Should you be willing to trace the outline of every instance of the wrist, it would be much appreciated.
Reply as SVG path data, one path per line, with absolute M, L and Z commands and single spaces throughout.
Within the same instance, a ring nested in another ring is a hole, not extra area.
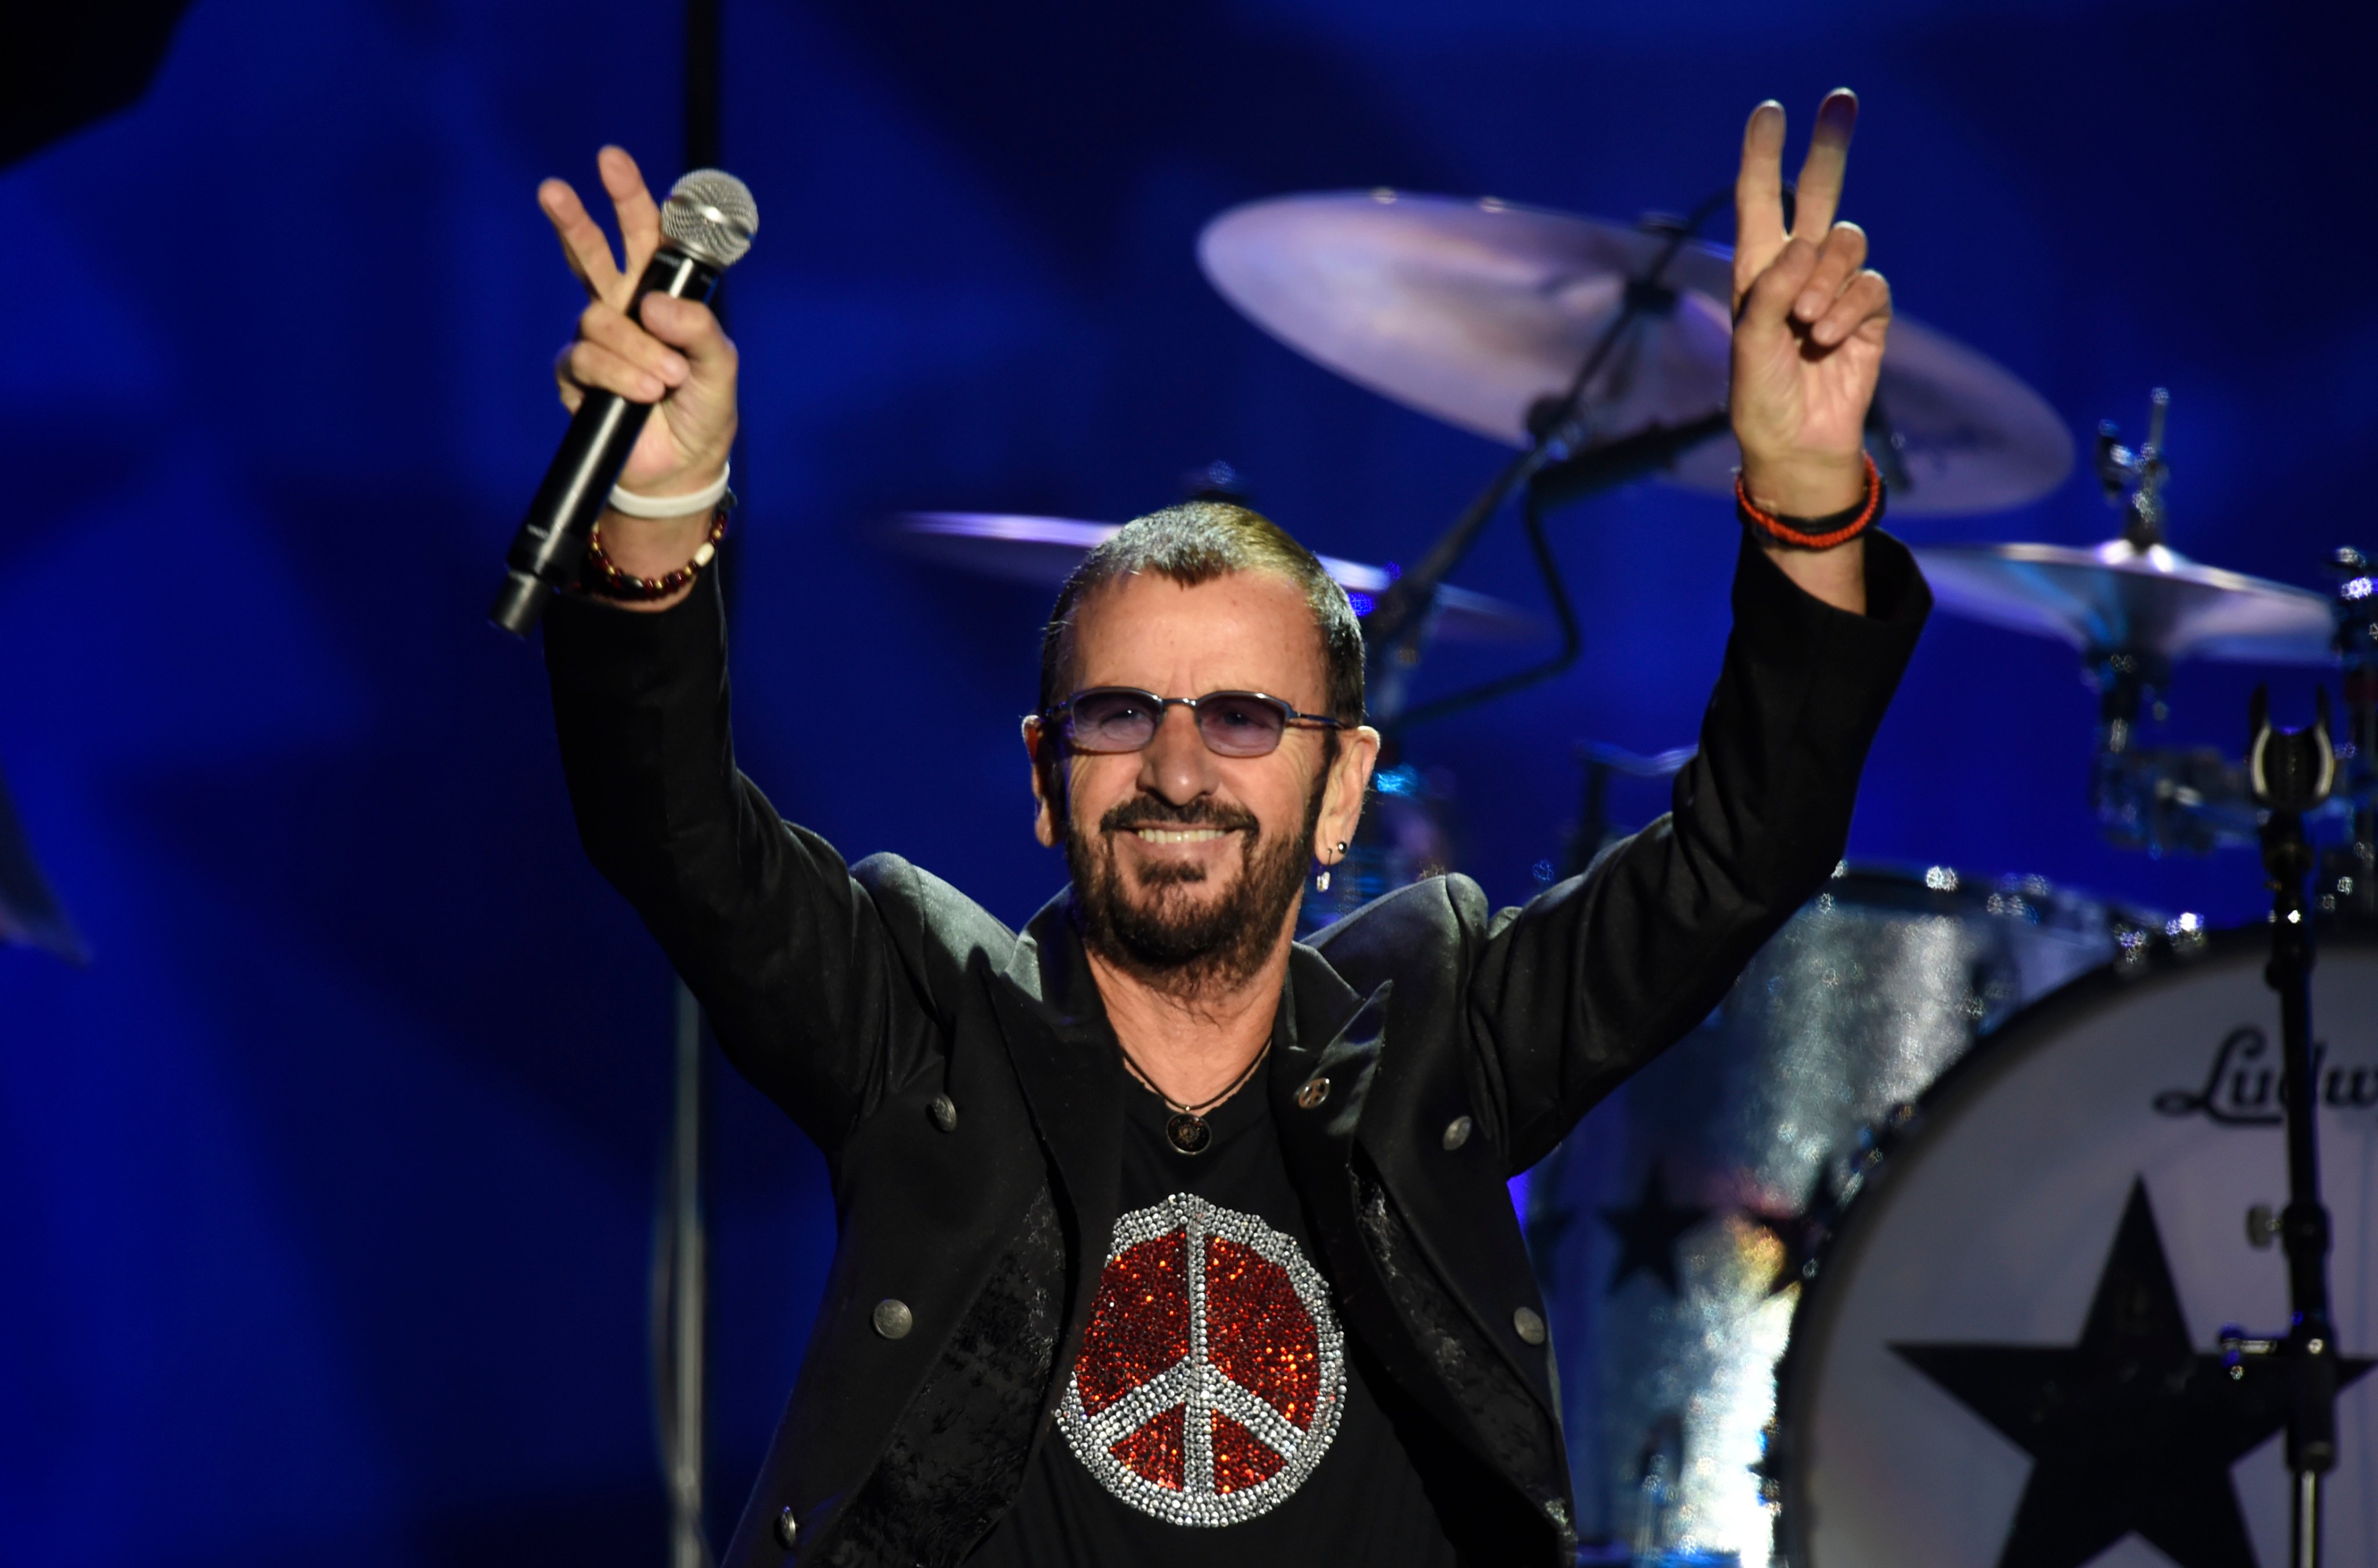
M 1868 485 L 1867 457 L 1862 449 L 1844 453 L 1808 453 L 1761 454 L 1745 447 L 1740 473 L 1743 489 L 1753 502 L 1769 512 L 1801 518 L 1823 517 L 1858 505 L 1865 499 Z

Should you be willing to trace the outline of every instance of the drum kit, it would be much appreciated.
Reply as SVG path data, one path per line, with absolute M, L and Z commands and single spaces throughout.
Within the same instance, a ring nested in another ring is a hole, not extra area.
M 2185 1568 L 2378 1562 L 2378 1404 L 2365 1385 L 2378 1303 L 2378 570 L 2339 549 L 2324 593 L 2191 561 L 2165 541 L 2165 395 L 2141 444 L 2101 426 L 2093 461 L 2123 530 L 2095 549 L 2021 543 L 1921 546 L 1915 551 L 1943 612 L 2071 644 L 2100 701 L 2089 806 L 2109 840 L 2157 855 L 2258 844 L 2275 901 L 2271 928 L 2220 931 L 2025 879 L 1850 864 L 1762 950 L 1712 1017 L 1595 1109 L 1559 1151 L 1514 1186 L 1551 1313 L 1585 1562 L 1808 1568 L 2056 1568 L 2169 1562 Z M 1516 205 L 1380 190 L 1259 200 L 1214 218 L 1197 244 L 1207 280 L 1253 322 L 1300 353 L 1391 400 L 1519 450 L 1420 562 L 1403 570 L 1328 560 L 1367 627 L 1375 719 L 1389 737 L 1375 812 L 1315 925 L 1452 860 L 1442 815 L 1451 782 L 1400 760 L 1401 736 L 1428 719 L 1547 676 L 1577 656 L 1579 637 L 1543 525 L 1548 511 L 1642 477 L 1723 495 L 1736 461 L 1724 413 L 1731 258 L 1694 234 L 1723 202 L 1632 228 Z M 1901 517 L 1975 515 L 2036 500 L 2070 474 L 2074 443 L 2047 401 L 1990 360 L 1903 316 L 1893 321 L 1868 441 Z M 2257 724 L 2246 757 L 2146 746 L 2141 729 L 2186 660 L 2343 666 L 2344 738 Z M 1447 581 L 1482 531 L 1516 499 L 1561 625 L 1562 655 L 1450 698 L 1413 704 L 1411 677 L 1432 640 L 1514 643 L 1543 636 L 1532 616 Z M 1053 586 L 1112 526 L 1057 519 L 934 512 L 896 519 L 888 536 L 908 552 L 964 570 Z M 1609 779 L 1671 774 L 1689 752 L 1647 759 L 1586 747 L 1586 816 L 1565 860 L 1578 871 L 1603 840 Z M 2305 824 L 2341 841 L 2316 856 Z M 2267 1338 L 2234 1325 L 2293 1323 Z

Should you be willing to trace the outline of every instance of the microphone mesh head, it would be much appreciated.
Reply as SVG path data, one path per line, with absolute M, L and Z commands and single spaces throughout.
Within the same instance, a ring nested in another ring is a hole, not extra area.
M 675 185 L 661 209 L 661 227 L 667 239 L 696 258 L 724 269 L 747 253 L 758 225 L 756 207 L 748 188 L 736 177 L 716 169 L 701 169 L 685 174 Z

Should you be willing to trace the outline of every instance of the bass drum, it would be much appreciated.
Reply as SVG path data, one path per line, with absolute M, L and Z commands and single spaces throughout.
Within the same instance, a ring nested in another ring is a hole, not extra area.
M 2110 970 L 2078 980 L 1981 1043 L 1926 1095 L 1898 1137 L 1876 1154 L 1802 1292 L 1782 1370 L 1771 1471 L 1782 1481 L 1778 1545 L 1793 1568 L 2253 1568 L 2287 1560 L 2289 1486 L 2284 1465 L 2282 1373 L 2269 1361 L 2225 1368 L 2218 1353 L 2223 1324 L 2275 1335 L 2289 1321 L 2284 1254 L 2250 1239 L 2249 1208 L 2284 1206 L 2288 1177 L 2277 1097 L 2278 1005 L 2264 980 L 2266 931 L 2217 934 L 2191 958 L 2126 979 Z M 2313 983 L 2323 1180 L 2335 1227 L 2331 1291 L 2347 1384 L 2338 1400 L 2339 1462 L 2326 1499 L 2328 1563 L 2378 1562 L 2378 1377 L 2363 1377 L 2378 1338 L 2378 1252 L 2369 1235 L 2378 1176 L 2378 938 L 2343 934 L 2324 940 Z

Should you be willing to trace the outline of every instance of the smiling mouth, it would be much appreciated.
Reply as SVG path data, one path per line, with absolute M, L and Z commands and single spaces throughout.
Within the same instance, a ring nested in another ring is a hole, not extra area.
M 1207 828 L 1192 829 L 1177 829 L 1141 828 L 1132 831 L 1143 843 L 1152 844 L 1176 844 L 1210 842 L 1227 836 L 1229 830 Z

